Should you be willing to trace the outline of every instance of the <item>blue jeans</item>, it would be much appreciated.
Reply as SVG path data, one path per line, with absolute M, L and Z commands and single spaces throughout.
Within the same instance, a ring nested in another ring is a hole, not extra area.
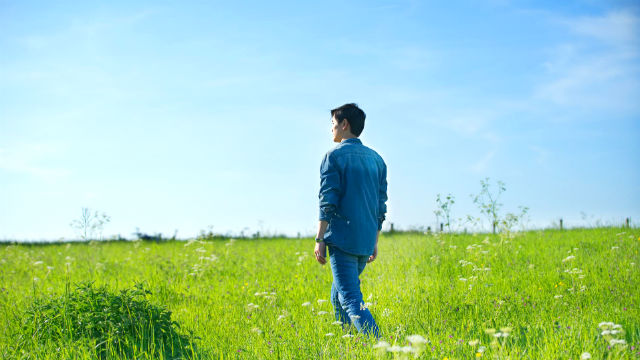
M 334 246 L 328 245 L 330 262 L 333 275 L 333 280 L 331 292 L 331 302 L 334 308 L 336 319 L 346 325 L 353 324 L 359 332 L 367 334 L 372 334 L 379 338 L 379 330 L 376 323 L 368 309 L 364 308 L 363 297 L 360 287 L 360 283 L 359 276 L 365 268 L 369 256 L 353 255 L 345 252 Z

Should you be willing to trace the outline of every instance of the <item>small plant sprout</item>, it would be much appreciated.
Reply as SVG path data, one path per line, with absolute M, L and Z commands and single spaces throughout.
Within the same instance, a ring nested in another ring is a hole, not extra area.
M 449 194 L 444 198 L 439 194 L 437 194 L 436 201 L 438 209 L 434 211 L 439 225 L 440 223 L 440 218 L 442 218 L 444 222 L 444 226 L 446 226 L 450 234 L 451 230 L 451 209 L 454 203 L 455 203 L 455 199 L 453 195 Z
M 97 210 L 93 214 L 89 208 L 82 208 L 82 212 L 80 217 L 70 223 L 70 226 L 77 231 L 78 235 L 84 240 L 92 239 L 98 234 L 100 241 L 102 238 L 102 233 L 104 225 L 110 222 L 111 218 L 104 212 L 100 214 Z

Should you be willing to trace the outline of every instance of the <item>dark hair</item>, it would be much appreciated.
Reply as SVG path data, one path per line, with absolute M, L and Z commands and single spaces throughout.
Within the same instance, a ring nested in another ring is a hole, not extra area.
M 354 103 L 348 103 L 332 110 L 331 111 L 331 115 L 339 122 L 337 123 L 342 123 L 345 119 L 349 122 L 352 134 L 358 137 L 363 132 L 364 126 L 366 116 L 363 110 L 362 110 Z

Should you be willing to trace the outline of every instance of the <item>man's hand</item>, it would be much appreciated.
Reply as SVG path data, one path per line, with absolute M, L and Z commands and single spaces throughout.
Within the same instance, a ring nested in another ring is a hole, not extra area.
M 374 247 L 374 251 L 372 255 L 368 258 L 367 263 L 370 263 L 374 261 L 377 257 L 378 252 L 377 247 L 377 242 L 376 245 Z
M 316 242 L 314 253 L 315 253 L 316 260 L 322 265 L 326 264 L 326 246 L 325 242 Z

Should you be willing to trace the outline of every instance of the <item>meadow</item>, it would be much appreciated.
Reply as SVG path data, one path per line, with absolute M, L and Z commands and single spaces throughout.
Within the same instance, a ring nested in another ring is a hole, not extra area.
M 589 229 L 527 231 L 509 234 L 385 233 L 380 238 L 378 260 L 368 265 L 361 277 L 363 295 L 383 334 L 379 340 L 357 334 L 353 329 L 336 324 L 330 301 L 331 269 L 318 264 L 313 257 L 313 239 L 237 239 L 152 242 L 126 241 L 32 245 L 0 244 L 0 358 L 9 359 L 178 358 L 215 359 L 387 359 L 398 358 L 447 359 L 640 359 L 640 229 L 595 228 Z

